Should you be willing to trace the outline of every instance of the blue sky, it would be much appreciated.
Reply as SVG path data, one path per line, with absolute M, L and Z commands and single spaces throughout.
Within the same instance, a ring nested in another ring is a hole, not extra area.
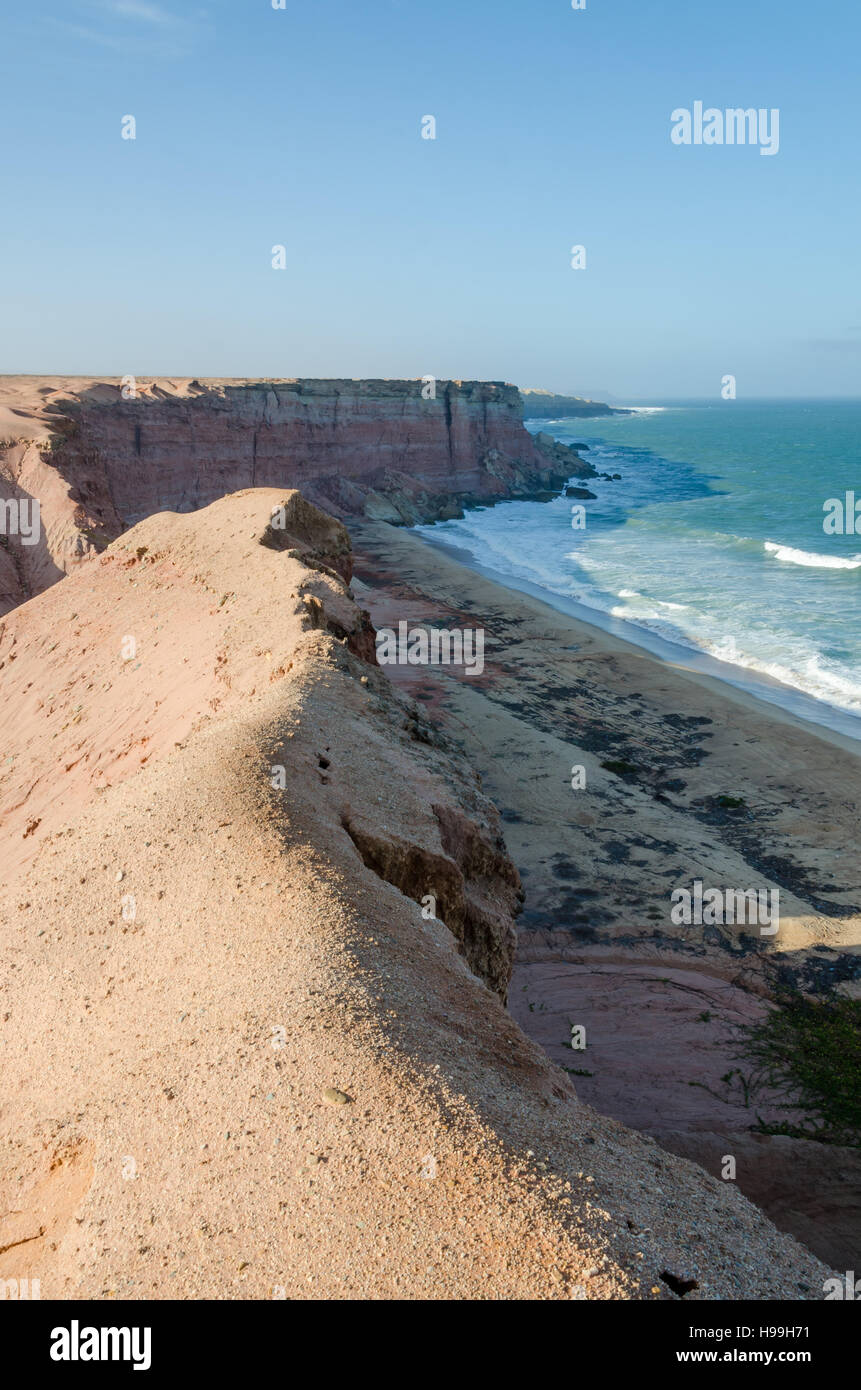
M 564 0 L 287 0 L 283 11 L 267 0 L 41 0 L 3 0 L 0 57 L 4 202 L 0 267 L 0 371 L 38 373 L 479 377 L 626 400 L 719 395 L 722 375 L 736 375 L 739 395 L 861 395 L 861 291 L 858 268 L 861 8 L 855 0 L 816 4 L 793 0 L 589 0 L 583 12 Z M 779 108 L 781 149 L 772 158 L 749 146 L 675 146 L 669 114 L 698 100 L 715 107 Z M 287 269 L 271 269 L 271 247 L 287 247 Z M 573 244 L 586 246 L 586 269 L 569 267 Z M 437 140 L 420 138 L 424 115 L 437 118 Z M 121 139 L 121 119 L 135 116 L 136 140 Z

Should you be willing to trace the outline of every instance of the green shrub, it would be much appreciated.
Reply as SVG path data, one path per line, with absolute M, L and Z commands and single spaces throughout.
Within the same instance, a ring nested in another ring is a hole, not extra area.
M 797 1119 L 775 1124 L 758 1123 L 759 1132 L 806 1138 L 834 1144 L 861 1146 L 861 1002 L 835 995 L 823 1000 L 809 999 L 793 989 L 783 989 L 765 1020 L 744 1030 L 743 1052 L 755 1064 L 764 1084 L 786 1099 L 777 1107 L 796 1112 Z

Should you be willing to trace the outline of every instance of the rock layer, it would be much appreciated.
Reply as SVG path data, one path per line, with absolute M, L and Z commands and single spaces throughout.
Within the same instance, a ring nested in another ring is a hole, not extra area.
M 421 380 L 139 381 L 123 390 L 118 383 L 7 378 L 0 387 L 0 425 L 10 433 L 0 443 L 0 498 L 39 498 L 44 529 L 38 547 L 26 547 L 10 536 L 0 557 L 0 612 L 38 592 L 146 516 L 163 511 L 189 512 L 242 488 L 266 486 L 301 488 L 305 496 L 338 517 L 364 516 L 405 525 L 457 516 L 465 506 L 510 498 L 553 495 L 573 476 L 590 476 L 595 470 L 572 450 L 545 437 L 537 441 L 523 426 L 521 396 L 515 387 L 496 382 L 438 381 L 433 399 L 424 399 Z

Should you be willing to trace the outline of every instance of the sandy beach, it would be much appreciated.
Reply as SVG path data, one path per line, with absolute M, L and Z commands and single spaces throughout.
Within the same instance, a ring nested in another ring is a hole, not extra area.
M 735 1054 L 739 1026 L 763 1017 L 777 981 L 791 981 L 814 994 L 833 985 L 857 998 L 861 968 L 861 892 L 854 853 L 861 796 L 861 745 L 837 732 L 811 725 L 718 680 L 677 667 L 521 592 L 500 586 L 409 531 L 361 522 L 350 527 L 356 553 L 354 591 L 378 628 L 399 623 L 485 629 L 485 670 L 469 677 L 458 667 L 385 667 L 461 746 L 502 814 L 506 842 L 526 889 L 509 1004 L 515 1018 L 571 1076 L 582 1099 L 718 1173 L 721 1154 L 739 1156 L 739 1184 L 776 1221 L 840 1265 L 858 1247 L 858 1152 L 750 1132 L 757 1118 L 777 1119 L 766 1095 L 750 1099 L 733 1068 L 745 1071 Z M 751 935 L 746 927 L 674 925 L 670 918 L 670 891 L 697 879 L 716 887 L 780 889 L 780 931 L 768 941 Z M 587 1049 L 575 1055 L 570 1046 L 572 1024 L 586 1027 Z M 584 769 L 586 786 L 572 788 L 574 768 Z

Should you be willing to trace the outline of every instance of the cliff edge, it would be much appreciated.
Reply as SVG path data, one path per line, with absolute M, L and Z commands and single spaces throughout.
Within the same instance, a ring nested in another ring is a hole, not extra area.
M 574 396 L 562 395 L 538 388 L 521 388 L 524 417 L 528 419 L 589 418 L 632 414 L 629 409 L 618 407 L 612 407 L 604 403 Z
M 2 776 L 2 851 L 8 870 L 0 904 L 4 1104 L 0 1126 L 0 1278 L 40 1277 L 44 1298 L 821 1298 L 826 1269 L 728 1185 L 579 1103 L 567 1076 L 519 1030 L 504 1007 L 520 886 L 500 836 L 498 817 L 467 765 L 375 666 L 369 621 L 351 598 L 349 544 L 343 527 L 292 492 L 255 488 L 218 500 L 191 515 L 151 515 L 66 579 L 0 622 L 0 690 L 8 727 Z
M 0 613 L 8 610 L 89 559 L 130 526 L 158 511 L 189 512 L 246 487 L 292 487 L 340 518 L 360 516 L 407 525 L 462 515 L 464 507 L 518 497 L 547 497 L 559 491 L 571 476 L 591 476 L 595 470 L 572 449 L 544 437 L 538 441 L 523 427 L 521 396 L 515 387 L 498 382 L 298 379 L 262 381 L 125 379 L 124 383 L 70 378 L 0 378 L 0 509 L 39 500 L 42 526 L 36 541 L 21 542 L 13 525 L 0 526 Z

